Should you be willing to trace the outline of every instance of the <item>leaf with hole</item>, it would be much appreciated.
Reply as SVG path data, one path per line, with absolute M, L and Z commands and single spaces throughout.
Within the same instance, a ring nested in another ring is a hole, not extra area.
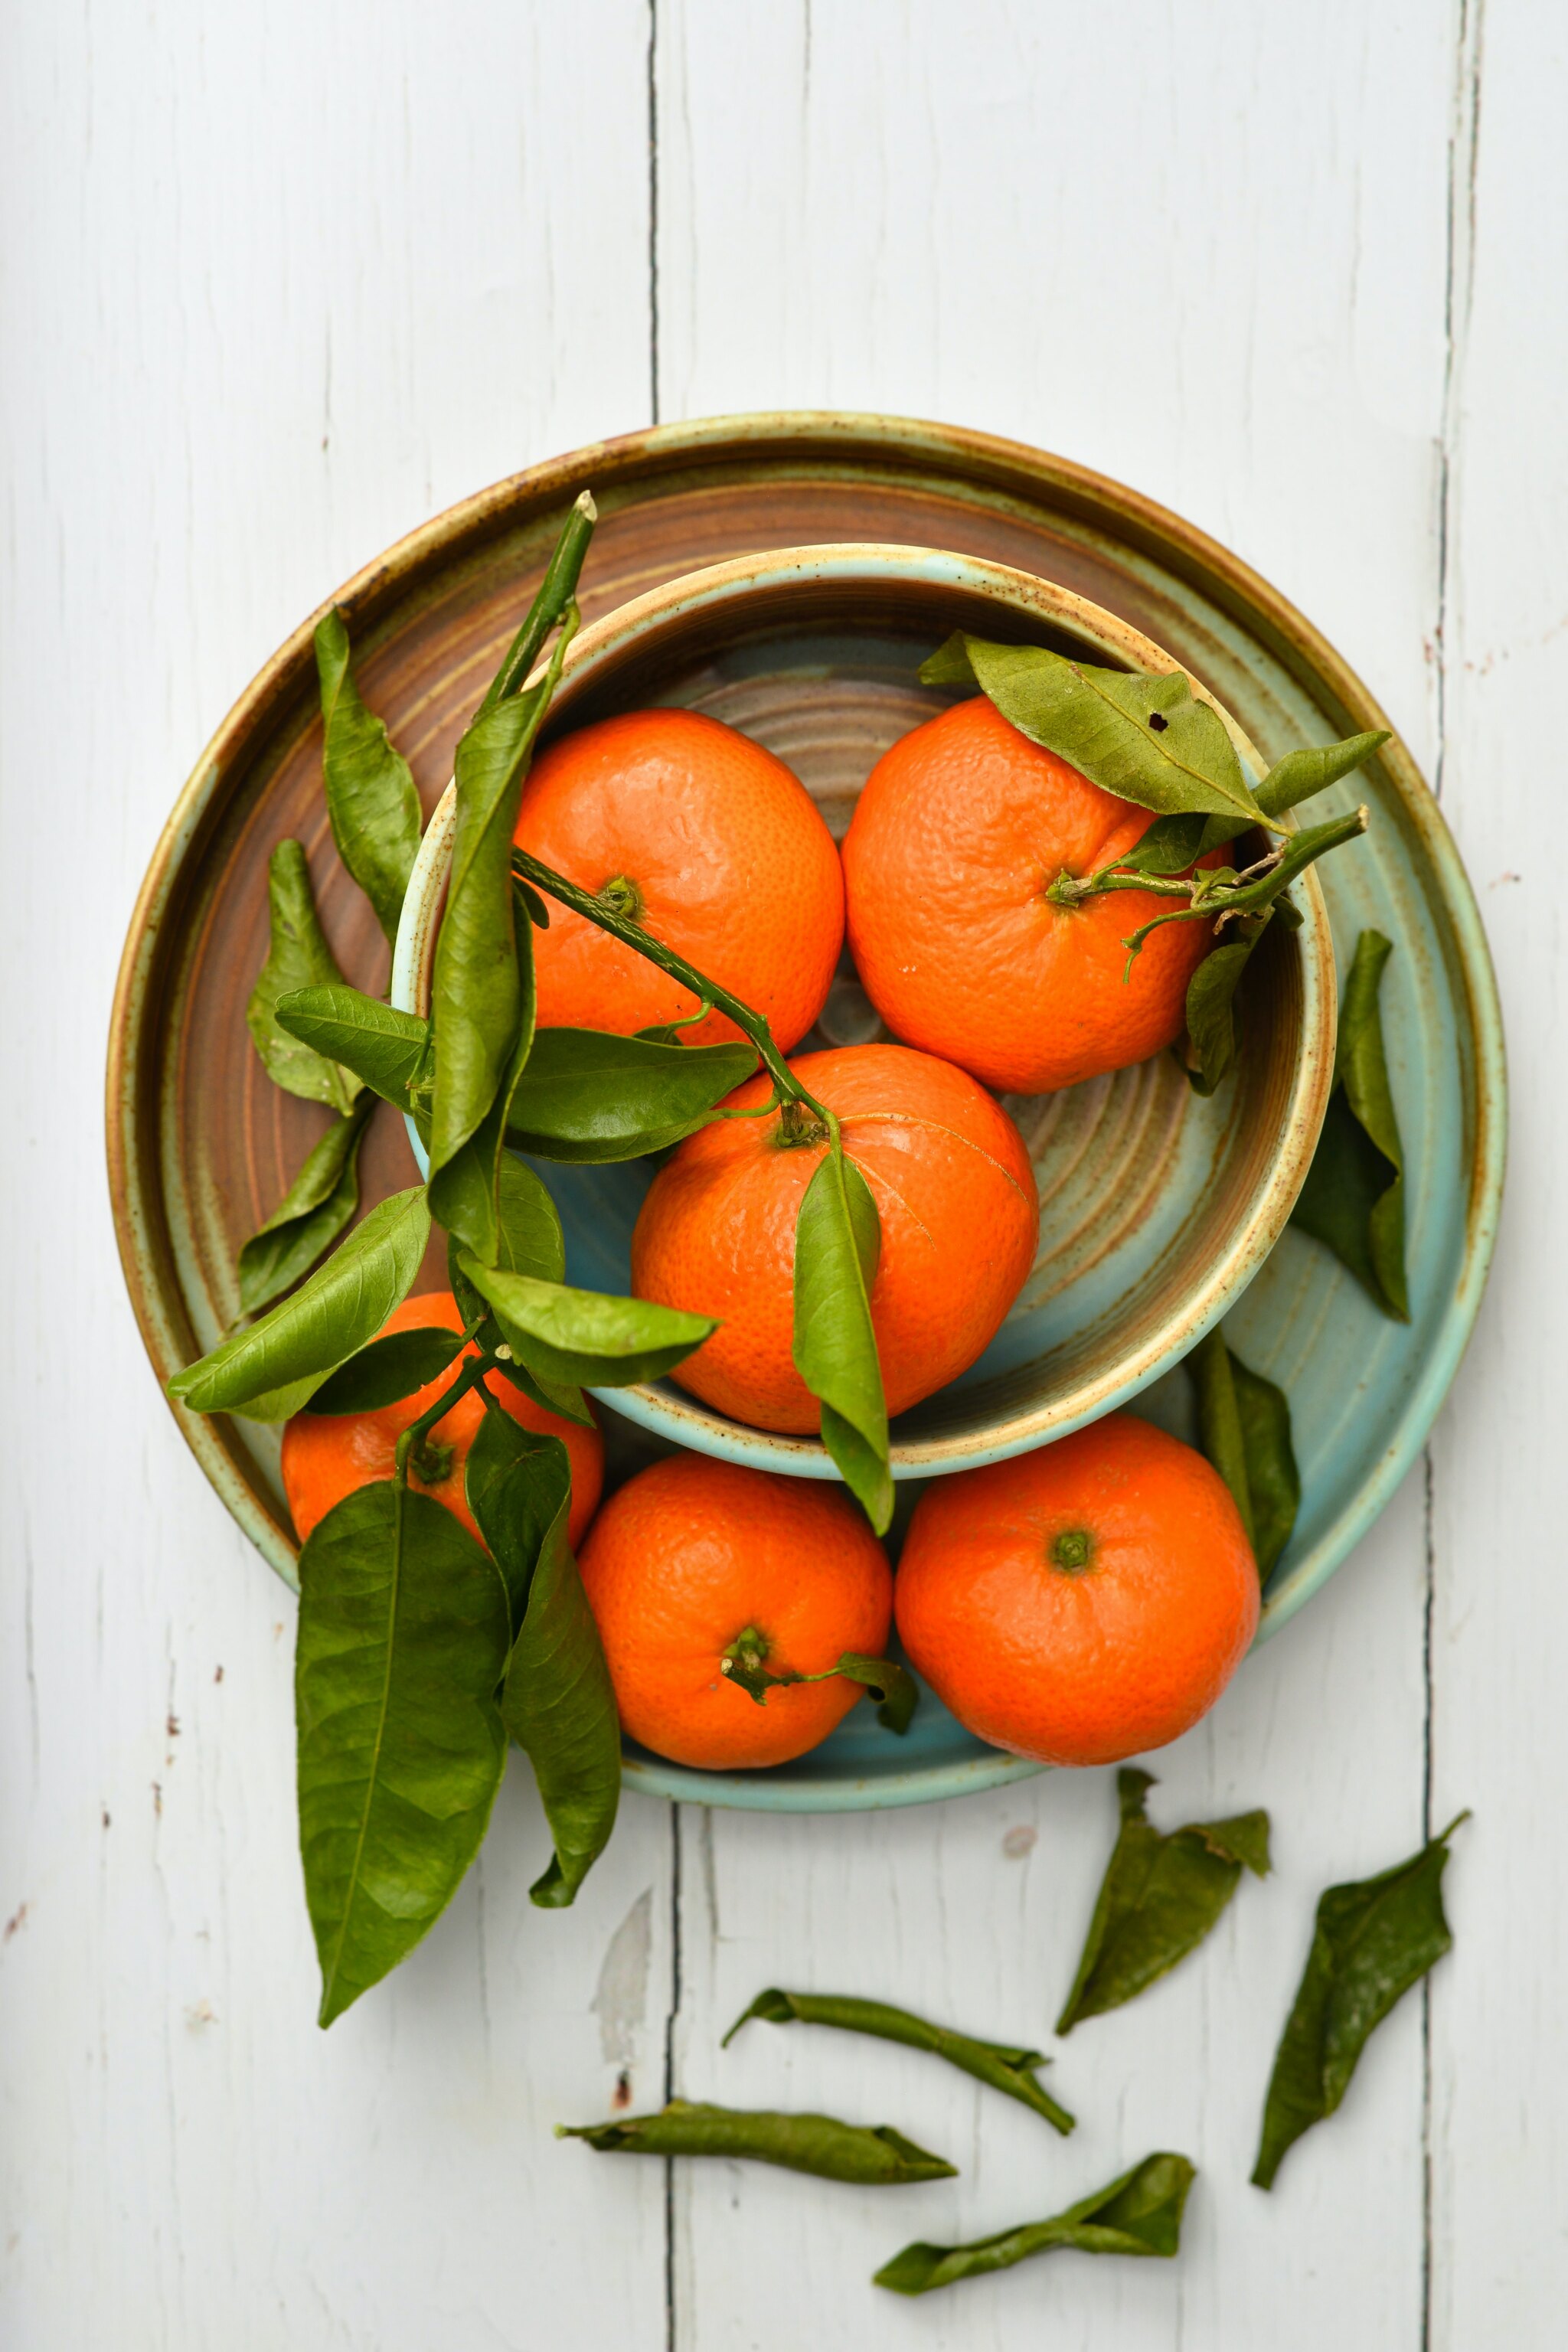
M 404 898 L 419 845 L 423 821 L 418 795 L 407 763 L 392 745 L 384 724 L 363 704 L 351 671 L 349 637 L 342 615 L 334 606 L 316 626 L 314 645 L 324 730 L 323 785 L 333 837 L 344 866 L 369 898 L 387 940 L 395 941 Z
M 1449 1839 L 1468 1815 L 1463 1813 L 1410 1859 L 1370 1879 L 1331 1886 L 1320 1899 L 1307 1964 L 1277 2053 L 1266 2102 L 1260 2146 L 1251 2179 L 1259 2188 L 1270 2189 L 1284 2154 L 1304 2132 L 1339 2108 L 1370 2034 L 1397 2002 L 1453 1945 L 1441 1895 Z
M 1064 2036 L 1085 2019 L 1122 2005 L 1170 1971 L 1207 1936 L 1230 1901 L 1244 1866 L 1261 1878 L 1269 1872 L 1268 1814 L 1260 1811 L 1218 1822 L 1192 1823 L 1168 1833 L 1158 1832 L 1146 1818 L 1145 1798 L 1155 1780 L 1142 1769 L 1124 1768 L 1117 1774 L 1121 1829 L 1102 1883 L 1075 1981 L 1055 2031 Z
M 320 926 L 304 851 L 298 841 L 286 839 L 273 849 L 268 867 L 269 950 L 248 1002 L 247 1022 L 256 1050 L 274 1084 L 298 1097 L 325 1103 L 342 1115 L 352 1108 L 360 1087 L 348 1071 L 279 1025 L 276 1012 L 279 999 L 300 989 L 342 984 L 342 975 Z
M 374 1097 L 363 1095 L 352 1111 L 337 1118 L 311 1150 L 289 1192 L 268 1221 L 243 1245 L 237 1260 L 241 1315 L 258 1314 L 301 1279 L 352 1222 L 359 1205 L 358 1157 L 363 1133 L 374 1106 Z
M 479 1849 L 504 1770 L 506 1744 L 497 1694 L 508 1650 L 506 1600 L 495 1566 L 454 1515 L 433 1498 L 382 1480 L 350 1494 L 320 1521 L 301 1550 L 296 1673 L 300 1834 L 308 1904 L 322 1975 L 320 2023 L 325 2027 L 407 1955 L 443 1911 Z
M 795 1230 L 793 1360 L 810 1392 L 820 1400 L 823 1443 L 879 1535 L 890 1523 L 893 1500 L 885 1397 L 869 1304 L 880 1248 L 880 1223 L 874 1200 L 862 1174 L 836 1139 L 815 1171 L 802 1202 Z
M 1380 1007 L 1382 975 L 1394 949 L 1386 936 L 1370 929 L 1360 933 L 1341 1009 L 1334 1087 L 1312 1163 L 1292 1213 L 1292 1222 L 1333 1251 L 1389 1318 L 1409 1321 L 1409 1302 L 1405 1264 L 1403 1151 L 1389 1080 Z
M 753 1073 L 757 1064 L 756 1051 L 749 1044 L 689 1046 L 576 1028 L 545 1028 L 537 1034 L 531 1056 L 512 1097 L 508 1139 L 515 1148 L 539 1157 L 578 1164 L 602 1164 L 626 1160 L 668 1148 L 697 1130 L 723 1099 Z
M 255 1419 L 281 1420 L 300 1410 L 331 1372 L 376 1336 L 414 1284 L 428 1241 L 429 1221 L 422 1187 L 393 1195 L 374 1208 L 322 1267 L 298 1290 L 247 1329 L 236 1334 L 168 1381 L 169 1395 L 196 1412 L 240 1412 Z
M 905 2294 L 919 2294 L 1010 2267 L 1035 2255 L 1065 2249 L 1091 2253 L 1170 2258 L 1178 2252 L 1184 2210 L 1196 2168 L 1180 2154 L 1163 2152 L 1151 2156 L 1103 2189 L 1047 2221 L 1019 2225 L 970 2243 L 941 2246 L 920 2241 L 905 2248 L 874 2275 L 873 2283 Z

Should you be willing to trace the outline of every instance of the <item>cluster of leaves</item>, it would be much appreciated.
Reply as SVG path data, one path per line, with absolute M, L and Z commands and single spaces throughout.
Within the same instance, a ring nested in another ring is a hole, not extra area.
M 1234 1004 L 1239 978 L 1270 920 L 1300 924 L 1289 887 L 1314 860 L 1366 829 L 1364 807 L 1292 835 L 1279 822 L 1286 813 L 1355 771 L 1389 739 L 1385 731 L 1366 732 L 1324 747 L 1299 749 L 1278 761 L 1254 789 L 1217 711 L 1193 693 L 1184 674 L 1136 675 L 1100 667 L 1040 648 L 1002 645 L 957 632 L 921 668 L 928 685 L 978 687 L 1026 738 L 1057 754 L 1107 791 L 1155 813 L 1155 821 L 1126 856 L 1087 877 L 1057 877 L 1044 895 L 1066 909 L 1109 892 L 1133 890 L 1179 902 L 1128 937 L 1129 968 L 1152 931 L 1170 922 L 1206 921 L 1217 940 L 1190 982 L 1186 1003 L 1189 1078 L 1201 1094 L 1212 1093 L 1234 1066 L 1237 1047 Z M 1246 835 L 1263 837 L 1259 854 L 1243 868 L 1196 863 Z
M 825 1433 L 880 1531 L 890 1516 L 886 1418 L 868 1299 L 880 1236 L 874 1202 L 829 1114 L 805 1101 L 763 1021 L 617 913 L 512 849 L 525 773 L 577 620 L 574 590 L 595 519 L 585 496 L 569 516 L 539 593 L 456 751 L 453 857 L 426 1020 L 350 985 L 324 938 L 300 844 L 282 842 L 270 861 L 270 948 L 247 1014 L 255 1047 L 278 1085 L 335 1113 L 277 1211 L 240 1253 L 240 1325 L 169 1385 L 186 1408 L 267 1420 L 377 1410 L 453 1377 L 400 1440 L 394 1476 L 356 1491 L 322 1519 L 302 1549 L 296 1682 L 300 1841 L 327 2023 L 407 1954 L 450 1898 L 482 1840 L 511 1740 L 531 1757 L 555 1850 L 533 1899 L 568 1904 L 614 1826 L 621 1771 L 617 1715 L 602 1649 L 566 1537 L 571 1466 L 561 1442 L 524 1433 L 500 1405 L 507 1383 L 568 1421 L 592 1422 L 583 1391 L 658 1380 L 712 1334 L 710 1318 L 567 1284 L 562 1225 L 549 1190 L 519 1153 L 572 1165 L 636 1159 L 692 1134 L 763 1059 L 774 1076 L 774 1108 L 810 1121 L 827 1147 L 801 1211 L 795 1359 L 824 1407 Z M 317 631 L 328 811 L 341 858 L 394 939 L 420 837 L 420 808 L 410 771 L 354 686 L 345 625 L 334 611 Z M 634 1038 L 536 1025 L 532 935 L 551 919 L 541 888 L 615 930 L 733 1017 L 745 1042 L 693 1048 L 669 1029 Z M 381 1202 L 358 1224 L 358 1154 L 369 1118 L 383 1099 L 412 1118 L 426 1151 L 427 1181 Z M 476 1392 L 486 1409 L 465 1467 L 466 1496 L 485 1545 L 409 1480 L 455 1403 Z M 418 1277 L 434 1226 L 442 1227 L 464 1330 L 377 1335 Z M 846 1658 L 839 1670 L 876 1689 L 892 1728 L 907 1726 L 915 1686 L 889 1662 Z

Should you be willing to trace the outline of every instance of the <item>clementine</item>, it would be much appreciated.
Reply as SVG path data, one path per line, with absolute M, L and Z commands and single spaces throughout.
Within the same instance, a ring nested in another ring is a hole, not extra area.
M 1126 855 L 1153 822 L 1150 813 L 1098 787 L 1064 761 L 1028 740 L 984 696 L 959 704 L 905 735 L 879 760 L 865 785 L 843 845 L 849 942 L 861 982 L 886 1024 L 908 1043 L 956 1062 L 997 1090 L 1040 1094 L 1144 1060 L 1183 1034 L 1187 982 L 1214 941 L 1202 921 L 1171 923 L 1152 934 L 1127 974 L 1126 937 L 1173 903 L 1145 891 L 1107 894 L 1064 909 L 1043 895 L 1063 872 L 1079 879 Z
M 535 761 L 525 785 L 514 837 L 519 844 L 622 915 L 629 916 L 767 1018 L 779 1046 L 787 1051 L 814 1024 L 827 996 L 843 939 L 843 881 L 836 845 L 812 798 L 783 761 L 737 730 L 694 710 L 641 709 L 597 722 L 549 746 Z M 552 902 L 549 930 L 534 935 L 540 1024 L 594 1027 L 625 1034 L 694 1014 L 700 1001 L 678 982 L 584 918 Z M 717 1013 L 684 1034 L 691 1044 L 733 1040 L 740 1032 Z
M 1221 1477 L 1196 1451 L 1131 1415 L 1115 1414 L 1029 1454 L 931 1482 L 918 1501 L 900 1559 L 895 1596 L 899 1635 L 916 1667 L 967 1729 L 992 1744 L 1053 1765 L 1107 1764 L 1176 1739 L 1212 1706 L 1249 1645 L 1260 1611 L 1258 1576 L 1237 1507 Z
M 437 1380 L 408 1397 L 372 1412 L 340 1415 L 297 1414 L 284 1428 L 281 1467 L 285 1490 L 299 1538 L 303 1543 L 320 1519 L 351 1491 L 393 1475 L 397 1439 L 433 1403 L 456 1370 L 456 1360 Z M 502 1377 L 490 1381 L 491 1392 L 514 1421 L 528 1430 L 561 1438 L 567 1449 L 573 1473 L 568 1538 L 575 1548 L 593 1517 L 602 1489 L 604 1446 L 599 1430 L 570 1422 L 536 1405 Z M 428 1443 L 443 1475 L 426 1480 L 411 1466 L 409 1483 L 446 1505 L 479 1538 L 464 1491 L 464 1465 L 485 1412 L 481 1399 L 470 1391 L 430 1432 Z M 425 1293 L 405 1299 L 384 1323 L 383 1334 L 426 1326 L 461 1332 L 464 1320 L 451 1292 Z
M 761 1704 L 727 1678 L 725 1665 L 745 1649 L 759 1654 L 768 1673 L 827 1674 L 845 1653 L 882 1655 L 891 1618 L 891 1575 L 882 1549 L 846 1492 L 834 1485 L 775 1475 L 685 1452 L 658 1461 L 607 1498 L 580 1558 L 584 1585 L 601 1634 L 624 1728 L 642 1745 L 678 1762 L 714 1769 L 763 1767 L 790 1760 L 818 1744 L 837 1727 L 861 1694 L 846 1677 L 769 1688 Z
M 881 1251 L 869 1301 L 889 1413 L 903 1411 L 965 1370 L 994 1337 L 1031 1267 L 1037 1239 L 1038 1197 L 1027 1152 L 1013 1121 L 971 1076 L 949 1064 L 897 1045 L 877 1044 L 806 1055 L 790 1066 L 807 1090 L 839 1118 L 845 1149 L 866 1179 L 881 1218 Z M 769 1117 L 715 1122 L 681 1144 L 650 1186 L 632 1237 L 633 1287 L 639 1297 L 717 1317 L 722 1327 L 672 1374 L 693 1393 L 734 1418 L 783 1433 L 817 1430 L 821 1410 L 792 1362 L 795 1235 L 802 1199 L 826 1147 L 823 1126 L 795 1104 Z M 767 1102 L 772 1081 L 761 1075 L 735 1091 L 726 1108 L 745 1112 Z

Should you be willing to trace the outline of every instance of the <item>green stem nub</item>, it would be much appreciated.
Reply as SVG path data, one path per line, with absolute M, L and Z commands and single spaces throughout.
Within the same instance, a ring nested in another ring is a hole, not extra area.
M 607 912 L 623 919 L 635 921 L 640 919 L 644 904 L 643 896 L 635 882 L 626 875 L 616 875 L 605 882 L 597 895 L 598 902 Z
M 788 1098 L 780 1106 L 777 1139 L 778 1147 L 784 1149 L 820 1145 L 829 1140 L 828 1129 L 807 1103 L 801 1099 Z
M 1093 1550 L 1092 1539 L 1089 1532 L 1081 1528 L 1070 1528 L 1058 1533 L 1050 1546 L 1050 1559 L 1057 1567 L 1068 1573 L 1079 1572 L 1089 1566 Z
M 765 1635 L 753 1626 L 748 1626 L 740 1633 L 721 1656 L 721 1672 L 760 1705 L 765 1704 L 767 1690 L 782 1679 L 766 1672 L 765 1664 L 771 1646 Z
M 450 1475 L 455 1448 L 427 1436 L 421 1436 L 411 1450 L 408 1465 L 411 1474 L 421 1485 L 428 1486 L 440 1484 Z

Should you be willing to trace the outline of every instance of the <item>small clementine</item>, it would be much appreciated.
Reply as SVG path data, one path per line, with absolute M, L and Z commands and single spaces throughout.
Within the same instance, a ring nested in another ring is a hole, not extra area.
M 967 1370 L 994 1337 L 1029 1271 L 1037 1240 L 1038 1197 L 1030 1160 L 1014 1122 L 969 1076 L 949 1064 L 898 1045 L 868 1045 L 805 1056 L 790 1066 L 807 1090 L 839 1118 L 845 1149 L 865 1177 L 880 1215 L 882 1247 L 869 1301 L 889 1413 L 903 1411 Z M 795 1232 L 803 1197 L 826 1147 L 821 1123 L 791 1106 L 768 1117 L 719 1121 L 682 1143 L 649 1188 L 632 1237 L 633 1287 L 639 1297 L 714 1316 L 722 1327 L 672 1375 L 704 1402 L 751 1424 L 787 1433 L 817 1430 L 821 1410 L 793 1364 Z M 744 1112 L 767 1102 L 772 1081 L 761 1076 L 737 1089 L 725 1107 Z
M 817 1481 L 783 1477 L 687 1453 L 654 1464 L 607 1498 L 590 1532 L 580 1559 L 584 1585 L 601 1634 L 624 1728 L 642 1745 L 678 1762 L 711 1769 L 758 1768 L 787 1761 L 820 1743 L 861 1696 L 859 1686 L 842 1677 L 768 1689 L 761 1705 L 726 1677 L 725 1664 L 743 1641 L 771 1673 L 827 1674 L 845 1653 L 876 1656 L 884 1653 L 891 1615 L 891 1577 L 883 1550 L 843 1488 Z
M 321 1517 L 352 1491 L 393 1475 L 397 1441 L 406 1428 L 433 1404 L 452 1376 L 456 1364 L 413 1395 L 372 1412 L 340 1415 L 300 1413 L 290 1420 L 284 1430 L 281 1467 L 285 1490 L 299 1538 L 303 1542 Z M 603 1478 L 604 1444 L 599 1430 L 567 1421 L 536 1405 L 502 1377 L 490 1381 L 491 1392 L 514 1421 L 530 1431 L 559 1437 L 567 1448 L 573 1475 L 567 1534 L 575 1548 L 597 1507 Z M 463 1492 L 467 1456 L 483 1419 L 483 1402 L 470 1391 L 430 1433 L 430 1444 L 442 1475 L 424 1479 L 411 1467 L 409 1484 L 446 1505 L 478 1539 L 480 1535 Z M 464 1320 L 451 1292 L 433 1292 L 409 1297 L 387 1318 L 383 1334 L 425 1327 L 461 1331 Z
M 629 916 L 768 1019 L 777 1044 L 787 1051 L 817 1019 L 830 987 L 843 939 L 843 882 L 836 845 L 812 798 L 783 761 L 737 730 L 699 712 L 672 709 L 635 711 L 592 724 L 548 747 L 532 764 L 514 834 L 518 843 L 618 913 Z M 549 929 L 534 936 L 540 1024 L 588 1026 L 625 1034 L 694 1014 L 700 1001 L 680 983 L 594 924 L 552 902 Z M 733 1040 L 740 1033 L 722 1014 L 711 1014 L 685 1034 L 691 1044 Z
M 1050 1764 L 1083 1766 L 1113 1762 L 1176 1739 L 1212 1706 L 1251 1642 L 1260 1609 L 1258 1572 L 1237 1508 L 1221 1477 L 1196 1451 L 1132 1415 L 1114 1414 L 1030 1454 L 931 1482 L 917 1503 L 900 1560 L 895 1594 L 899 1634 L 916 1667 L 967 1729 L 994 1745 Z
M 1064 871 L 1079 879 L 1126 855 L 1153 821 L 1150 812 L 1109 793 L 1016 730 L 984 696 L 959 704 L 901 738 L 872 769 L 843 845 L 849 942 L 861 982 L 887 1024 L 907 1043 L 954 1061 L 995 1089 L 1037 1095 L 1144 1060 L 1183 1034 L 1187 982 L 1214 941 L 1207 923 L 1169 923 L 1151 936 L 1127 973 L 1126 937 L 1171 905 L 1150 892 L 1110 893 L 1063 909 L 1043 895 Z

